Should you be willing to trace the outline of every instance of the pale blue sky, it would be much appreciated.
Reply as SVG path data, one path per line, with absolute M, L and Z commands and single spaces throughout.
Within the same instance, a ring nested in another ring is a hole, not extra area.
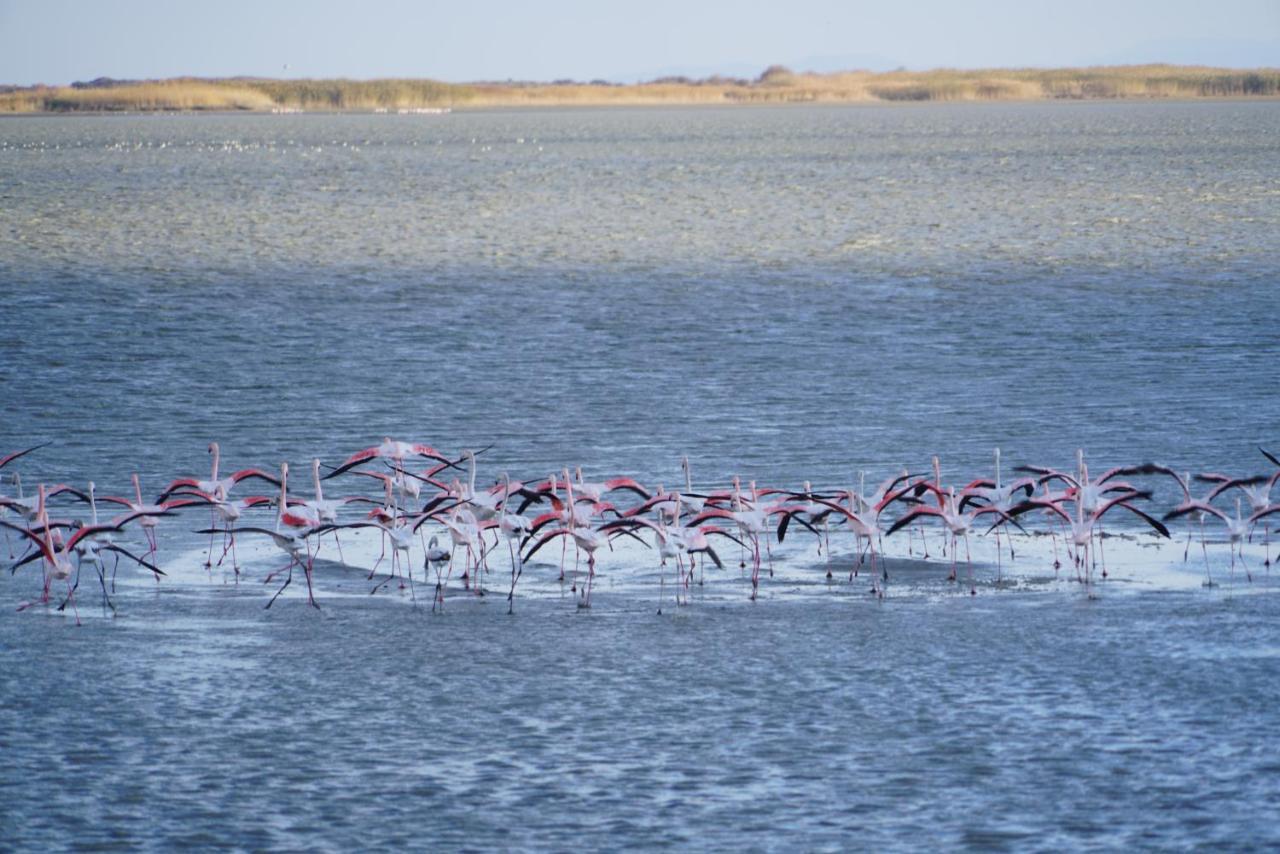
M 271 0 L 184 3 L 155 0 L 0 0 L 0 83 L 64 83 L 96 77 L 257 76 L 433 77 L 444 80 L 594 78 L 628 81 L 672 73 L 753 75 L 775 61 L 798 69 L 1053 66 L 1163 61 L 1231 66 L 1280 66 L 1280 0 L 921 0 L 901 3 L 855 0 L 650 0 L 628 3 L 581 0 L 458 2 Z

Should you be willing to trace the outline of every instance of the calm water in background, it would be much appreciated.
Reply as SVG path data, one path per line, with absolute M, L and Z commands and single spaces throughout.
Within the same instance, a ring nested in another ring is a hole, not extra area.
M 497 112 L 440 116 L 152 116 L 28 118 L 0 121 L 0 451 L 53 440 L 21 467 L 27 479 L 89 480 L 120 492 L 135 469 L 149 486 L 207 467 L 206 443 L 218 439 L 231 466 L 338 458 L 387 434 L 452 449 L 493 443 L 484 470 L 537 478 L 566 463 L 673 485 L 686 452 L 699 480 L 837 484 L 943 456 L 944 474 L 961 481 L 986 470 L 997 443 L 1008 461 L 1069 465 L 1078 446 L 1098 465 L 1154 459 L 1185 469 L 1255 470 L 1258 443 L 1277 445 L 1280 106 L 1267 103 L 1103 104 L 862 108 Z M 1275 597 L 1145 592 L 1091 603 L 1056 594 L 870 603 L 848 599 L 692 608 L 673 621 L 621 596 L 582 616 L 554 601 L 533 603 L 511 622 L 496 604 L 436 619 L 367 601 L 262 614 L 262 591 L 164 583 L 122 599 L 123 618 L 81 628 L 0 607 L 0 835 L 24 846 L 113 839 L 348 846 L 402 841 L 566 846 L 678 843 L 834 846 L 852 843 L 1275 844 L 1280 774 L 1265 748 L 1280 691 Z M 21 579 L 5 578 L 0 603 L 17 603 Z

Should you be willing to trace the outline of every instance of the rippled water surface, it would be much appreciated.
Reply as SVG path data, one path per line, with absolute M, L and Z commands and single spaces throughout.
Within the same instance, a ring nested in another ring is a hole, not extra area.
M 1280 107 L 1273 103 L 1090 104 L 495 112 L 426 116 L 118 116 L 3 119 L 0 131 L 0 452 L 52 441 L 9 471 L 124 493 L 135 470 L 149 492 L 176 475 L 207 472 L 206 443 L 216 438 L 230 467 L 334 461 L 389 434 L 452 449 L 488 445 L 481 471 L 537 479 L 567 463 L 675 487 L 685 453 L 700 484 L 723 484 L 734 473 L 766 484 L 846 486 L 942 455 L 945 476 L 961 483 L 988 470 L 996 444 L 1007 461 L 1069 466 L 1082 446 L 1097 466 L 1153 459 L 1187 470 L 1262 471 L 1256 445 L 1280 447 L 1276 317 L 1280 308 Z M 899 555 L 895 594 L 877 603 L 855 581 L 826 584 L 812 555 L 781 554 L 787 578 L 752 606 L 733 566 L 684 607 L 654 615 L 654 570 L 605 558 L 599 603 L 580 613 L 541 572 L 512 618 L 499 596 L 459 598 L 441 617 L 395 593 L 366 597 L 362 574 L 324 563 L 319 613 L 292 597 L 266 612 L 261 579 L 276 558 L 248 551 L 245 584 L 194 567 L 196 516 L 164 523 L 161 555 L 171 579 L 123 582 L 113 620 L 81 589 L 82 626 L 40 609 L 14 610 L 40 583 L 22 570 L 0 580 L 0 836 L 15 848 L 145 842 L 244 846 L 711 847 L 1265 847 L 1280 844 L 1280 768 L 1268 747 L 1280 698 L 1276 584 L 1265 571 L 1224 591 L 1137 581 L 1092 601 L 1025 556 L 1013 589 L 998 587 L 981 561 L 982 596 L 966 597 Z

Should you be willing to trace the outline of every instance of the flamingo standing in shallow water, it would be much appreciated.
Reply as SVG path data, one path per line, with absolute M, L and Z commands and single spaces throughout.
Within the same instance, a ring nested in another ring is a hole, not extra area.
M 162 502 L 177 492 L 192 491 L 225 500 L 236 484 L 245 479 L 260 479 L 274 486 L 279 487 L 279 480 L 261 469 L 250 468 L 237 471 L 223 478 L 219 478 L 220 450 L 218 442 L 211 442 L 207 449 L 212 457 L 212 466 L 211 477 L 208 481 L 191 478 L 173 479 L 156 500 Z
M 280 531 L 261 527 L 245 526 L 237 529 L 239 533 L 256 533 L 268 536 L 279 549 L 287 554 L 291 559 L 289 564 L 271 572 L 265 577 L 263 583 L 269 583 L 281 572 L 288 572 L 284 583 L 271 598 L 265 607 L 269 609 L 291 583 L 293 567 L 300 566 L 304 571 L 308 589 L 308 603 L 317 609 L 320 607 L 314 596 L 312 581 L 313 561 L 314 559 L 306 539 L 310 532 L 293 530 Z M 221 529 L 209 528 L 195 532 L 200 534 L 216 533 Z
M 1059 500 L 1027 499 L 1014 508 L 1010 515 L 1016 516 L 1034 508 L 1042 508 L 1061 517 L 1071 529 L 1071 543 L 1075 546 L 1074 559 L 1078 570 L 1083 566 L 1085 583 L 1089 597 L 1093 597 L 1092 571 L 1094 562 L 1091 553 L 1096 528 L 1103 516 L 1113 508 L 1120 507 L 1136 515 L 1151 527 L 1161 536 L 1168 538 L 1170 533 L 1161 522 L 1129 503 L 1136 499 L 1150 498 L 1151 492 L 1134 490 L 1120 495 L 1110 497 L 1095 506 L 1093 510 L 1086 510 L 1083 502 L 1072 498 Z M 1061 506 L 1069 500 L 1074 504 L 1074 514 Z M 1103 568 L 1105 578 L 1105 562 Z
M 984 515 L 995 515 L 999 517 L 996 524 L 1011 523 L 1020 528 L 1011 515 L 995 507 L 987 506 L 961 511 L 954 487 L 948 487 L 945 492 L 934 484 L 925 482 L 923 486 L 937 497 L 937 506 L 921 505 L 910 510 L 891 525 L 885 535 L 890 535 L 914 520 L 929 516 L 940 519 L 950 534 L 951 558 L 951 570 L 947 580 L 956 581 L 957 541 L 962 538 L 965 544 L 971 595 L 976 595 L 976 587 L 969 546 L 969 532 L 977 519 Z M 905 489 L 916 489 L 912 486 Z
M 1019 478 L 1007 484 L 1001 481 L 1001 457 L 1000 450 L 997 446 L 994 451 L 995 469 L 994 480 L 986 479 L 976 479 L 964 487 L 960 493 L 959 509 L 964 510 L 967 504 L 976 501 L 982 501 L 1006 514 L 1015 506 L 1014 497 L 1017 492 L 1024 492 L 1023 498 L 1029 497 L 1034 493 L 1036 482 L 1034 478 L 1028 477 Z M 1000 529 L 996 527 L 997 582 L 1001 576 L 1001 556 Z M 1009 544 L 1010 558 L 1014 559 L 1013 541 L 1010 537 Z
M 158 545 L 155 534 L 155 529 L 161 516 L 166 515 L 169 510 L 206 502 L 196 498 L 174 498 L 150 504 L 143 501 L 138 473 L 134 473 L 131 477 L 135 492 L 135 501 L 118 496 L 104 496 L 100 500 L 122 505 L 128 509 L 130 515 L 136 515 L 148 543 L 147 555 L 153 556 L 157 553 Z
M 1195 475 L 1195 479 L 1204 482 L 1215 483 L 1214 487 L 1205 498 L 1205 503 L 1210 503 L 1219 495 L 1233 488 L 1238 488 L 1243 492 L 1248 502 L 1251 516 L 1271 507 L 1270 495 L 1280 477 L 1280 468 L 1270 476 L 1262 475 L 1244 478 L 1231 478 L 1225 475 L 1211 473 Z M 1266 548 L 1264 562 L 1265 567 L 1270 567 L 1269 542 L 1270 527 L 1269 520 L 1265 523 L 1264 543 Z
M 1228 535 L 1231 559 L 1230 573 L 1233 581 L 1236 558 L 1238 553 L 1241 564 L 1245 569 L 1248 580 L 1253 580 L 1243 555 L 1243 543 L 1248 534 L 1251 518 L 1242 517 L 1242 499 L 1236 498 L 1236 516 L 1231 516 L 1206 501 L 1191 501 L 1185 502 L 1164 515 L 1164 522 L 1195 511 L 1202 518 L 1206 515 L 1216 516 L 1225 523 Z M 1211 585 L 1211 581 L 1206 583 Z
M 532 521 L 523 515 L 510 512 L 508 502 L 512 493 L 509 474 L 504 472 L 502 476 L 503 484 L 503 497 L 498 508 L 499 515 L 498 528 L 501 535 L 507 541 L 512 565 L 511 587 L 508 596 L 508 614 L 513 613 L 513 602 L 516 585 L 522 573 L 523 562 L 517 560 L 525 542 L 532 533 Z

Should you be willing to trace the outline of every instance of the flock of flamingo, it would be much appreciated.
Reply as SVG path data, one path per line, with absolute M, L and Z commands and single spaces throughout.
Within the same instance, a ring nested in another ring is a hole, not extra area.
M 162 519 L 192 508 L 207 508 L 212 523 L 196 532 L 210 536 L 204 567 L 222 566 L 229 556 L 238 581 L 237 535 L 267 536 L 290 560 L 265 576 L 265 583 L 284 577 L 266 605 L 269 609 L 301 570 L 306 582 L 308 603 L 318 608 L 312 581 L 316 558 L 330 537 L 343 564 L 340 532 L 361 528 L 378 530 L 383 548 L 368 577 L 372 582 L 390 551 L 389 570 L 370 590 L 375 593 L 394 580 L 415 598 L 413 552 L 420 551 L 424 583 L 434 582 L 432 609 L 442 608 L 461 551 L 460 583 L 466 592 L 484 596 L 490 556 L 505 541 L 509 560 L 508 611 L 513 610 L 517 584 L 528 562 L 547 545 L 560 540 L 559 580 L 565 583 L 568 545 L 573 543 L 575 556 L 568 582 L 579 607 L 590 607 L 598 552 L 624 536 L 656 549 L 659 560 L 659 614 L 665 601 L 669 563 L 674 602 L 684 605 L 691 585 L 704 583 L 706 561 L 725 567 L 713 544 L 736 543 L 742 573 L 750 567 L 750 598 L 757 598 L 764 566 L 773 575 L 772 541 L 782 542 L 796 524 L 815 537 L 831 580 L 831 530 L 842 525 L 854 535 L 849 581 L 866 566 L 874 595 L 883 597 L 889 573 L 882 557 L 884 538 L 905 530 L 910 553 L 917 533 L 924 559 L 930 558 L 925 522 L 941 525 L 950 581 L 957 581 L 958 546 L 964 544 L 970 594 L 977 593 L 968 541 L 971 533 L 994 534 L 998 575 L 1004 548 L 1014 557 L 1012 528 L 1029 535 L 1024 523 L 1033 513 L 1053 539 L 1054 569 L 1060 569 L 1058 536 L 1077 578 L 1092 594 L 1095 572 L 1107 573 L 1102 537 L 1103 518 L 1120 509 L 1162 537 L 1171 537 L 1165 523 L 1184 516 L 1198 524 L 1208 586 L 1213 584 L 1204 527 L 1211 518 L 1222 525 L 1229 542 L 1232 574 L 1238 559 L 1244 566 L 1243 546 L 1263 524 L 1268 568 L 1270 516 L 1280 511 L 1270 495 L 1280 475 L 1280 459 L 1260 448 L 1271 470 L 1245 476 L 1181 473 L 1154 463 L 1117 467 L 1091 477 L 1081 450 L 1072 471 L 1023 464 L 1012 481 L 1002 479 L 997 448 L 993 477 L 979 477 L 961 486 L 944 484 L 937 456 L 929 472 L 898 471 L 868 494 L 863 474 L 856 489 L 766 488 L 734 478 L 722 488 L 695 490 L 687 457 L 682 459 L 684 490 L 650 489 L 625 476 L 592 483 L 567 467 L 536 482 L 516 481 L 504 472 L 490 487 L 477 488 L 477 450 L 449 456 L 429 445 L 385 439 L 333 466 L 311 463 L 312 497 L 301 498 L 289 492 L 289 469 L 247 468 L 221 475 L 218 443 L 208 445 L 213 467 L 208 479 L 175 478 L 151 501 L 145 500 L 138 474 L 132 475 L 133 496 L 98 495 L 93 481 L 83 490 L 63 482 L 25 491 L 16 469 L 1 471 L 45 444 L 0 457 L 0 517 L 13 573 L 33 565 L 43 568 L 42 597 L 19 605 L 19 611 L 39 603 L 78 615 L 74 596 L 86 563 L 97 573 L 105 608 L 115 611 L 108 588 L 105 558 L 112 557 L 111 588 L 122 555 L 160 579 L 156 530 Z M 1173 478 L 1183 499 L 1159 516 L 1149 510 L 1150 478 Z M 325 498 L 324 483 L 338 477 L 381 484 L 380 494 Z M 56 518 L 54 500 L 87 503 L 89 519 Z M 230 497 L 241 482 L 270 486 L 268 494 Z M 123 537 L 139 528 L 146 547 L 128 547 Z M 100 519 L 100 502 L 123 509 L 118 515 Z M 271 513 L 274 522 L 249 523 L 254 512 Z M 16 494 L 2 492 L 7 476 Z M 352 505 L 372 505 L 370 509 L 353 513 Z M 1184 561 L 1193 537 L 1189 528 Z

